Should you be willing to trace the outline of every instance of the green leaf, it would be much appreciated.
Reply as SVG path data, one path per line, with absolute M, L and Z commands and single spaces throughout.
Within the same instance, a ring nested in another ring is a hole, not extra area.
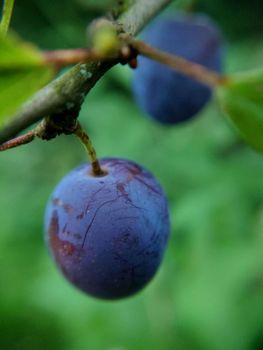
M 53 68 L 45 63 L 42 55 L 40 51 L 32 45 L 22 41 L 13 35 L 11 36 L 4 37 L 0 35 L 0 126 L 14 114 L 24 101 L 25 101 L 29 98 L 41 87 L 51 79 L 54 73 Z
M 255 71 L 249 72 L 242 74 L 233 75 L 227 84 L 217 88 L 217 92 L 220 103 L 227 117 L 239 132 L 246 142 L 259 152 L 263 153 L 263 69 Z
M 1 71 L 4 69 L 24 68 L 29 67 L 44 66 L 44 61 L 43 56 L 39 50 L 34 46 L 30 43 L 23 41 L 14 34 L 8 34 L 7 38 L 6 36 L 0 35 L 0 67 Z

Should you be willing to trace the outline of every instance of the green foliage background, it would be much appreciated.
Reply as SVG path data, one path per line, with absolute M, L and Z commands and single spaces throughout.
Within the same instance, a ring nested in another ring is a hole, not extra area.
M 85 152 L 73 137 L 62 137 L 47 143 L 41 141 L 0 154 L 0 348 L 14 350 L 48 349 L 61 350 L 143 350 L 147 349 L 158 350 L 258 350 L 263 348 L 263 157 L 247 147 L 224 120 L 214 101 L 193 121 L 179 127 L 167 128 L 155 124 L 143 116 L 133 101 L 130 89 L 132 72 L 122 67 L 116 67 L 99 83 L 86 100 L 81 113 L 81 120 L 93 140 L 99 156 L 112 156 L 130 158 L 149 168 L 159 179 L 168 194 L 171 210 L 173 229 L 169 246 L 164 262 L 157 276 L 145 290 L 132 298 L 116 302 L 105 302 L 87 297 L 66 282 L 56 269 L 47 252 L 43 237 L 43 216 L 46 202 L 55 185 L 69 170 L 86 160 Z M 76 47 L 85 44 L 85 27 L 89 20 L 102 12 L 104 2 L 83 0 L 68 1 L 24 0 L 16 4 L 12 27 L 26 38 L 45 48 L 57 48 Z M 262 25 L 259 20 L 261 5 L 252 6 L 250 2 L 239 1 L 237 13 L 232 14 L 232 21 L 226 20 L 233 9 L 233 1 L 212 1 L 196 0 L 196 8 L 216 16 L 226 36 L 226 70 L 231 72 L 262 67 L 263 57 Z M 247 15 L 253 7 L 254 21 Z M 176 1 L 169 11 L 176 7 Z M 181 6 L 188 2 L 180 1 Z

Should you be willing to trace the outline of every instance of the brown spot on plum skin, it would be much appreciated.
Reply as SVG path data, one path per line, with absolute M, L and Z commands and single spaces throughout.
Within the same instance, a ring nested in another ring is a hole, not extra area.
M 63 255 L 72 255 L 74 253 L 75 249 L 75 248 L 72 244 L 68 242 L 63 242 L 65 243 L 62 243 L 62 247 L 61 251 Z M 60 241 L 62 242 L 64 241 Z
M 75 247 L 69 242 L 60 239 L 59 236 L 59 223 L 57 210 L 54 210 L 51 219 L 50 224 L 48 229 L 50 246 L 51 246 L 53 253 L 54 251 L 55 257 L 58 261 L 60 257 L 62 254 L 63 256 L 72 255 L 75 250 Z
M 124 164 L 123 160 L 115 159 L 114 160 L 110 160 L 110 161 L 108 164 L 114 168 L 117 168 L 114 166 L 118 166 L 119 170 L 122 171 L 122 170 L 127 171 L 132 175 L 135 176 L 141 173 L 142 171 L 142 170 L 138 165 L 130 163 L 131 164 Z
M 156 188 L 147 183 L 143 178 L 147 178 L 151 179 L 151 176 L 143 171 L 144 170 L 137 165 L 135 164 L 124 164 L 119 160 L 114 160 L 114 162 L 111 162 L 111 165 L 119 165 L 120 169 L 125 169 L 128 173 L 127 179 L 127 183 L 128 183 L 135 179 L 136 180 L 144 185 L 151 191 L 161 196 L 161 192 Z M 125 194 L 125 188 L 123 183 L 119 183 L 117 186 L 117 190 L 122 193 Z
M 73 209 L 71 206 L 71 205 L 68 204 L 63 202 L 63 201 L 58 198 L 54 198 L 53 197 L 52 202 L 54 206 L 62 207 L 66 213 L 70 213 Z
M 146 186 L 148 189 L 155 193 L 159 195 L 161 195 L 160 191 L 158 190 L 154 187 L 149 184 L 144 180 L 142 179 L 145 178 L 151 178 L 145 173 L 143 173 L 141 168 L 134 164 L 131 164 L 127 165 L 126 163 L 125 168 L 128 172 L 128 176 L 127 179 L 128 183 L 134 179 Z M 142 178 L 142 176 L 143 174 L 143 178 Z M 125 192 L 124 188 L 123 189 Z M 117 188 L 118 190 L 118 187 Z
M 118 191 L 124 194 L 126 194 L 125 189 L 125 185 L 122 183 L 121 182 L 117 183 L 117 187 L 116 185 Z
M 75 219 L 79 220 L 83 219 L 84 215 L 84 212 L 83 212 L 75 217 L 77 218 Z
M 73 209 L 72 208 L 69 204 L 65 204 L 63 205 L 63 209 L 64 209 L 66 213 L 70 213 Z
M 57 211 L 55 211 L 57 210 L 53 211 L 49 227 L 48 231 L 50 236 L 57 235 L 59 231 L 59 224 Z
M 72 235 L 75 236 L 73 237 L 79 240 L 83 238 L 82 237 L 80 234 L 76 233 Z
M 136 165 L 135 164 L 131 164 L 127 165 L 126 163 L 126 168 L 134 177 L 142 173 L 142 169 Z
M 52 201 L 53 205 L 58 205 L 59 201 L 59 199 L 57 198 L 52 198 Z
M 60 258 L 63 256 L 67 256 L 72 255 L 75 251 L 76 249 L 74 245 L 67 241 L 63 240 L 60 239 L 58 235 L 54 234 L 53 234 L 49 237 L 50 245 L 51 247 L 53 252 L 55 255 L 56 260 L 60 261 Z
M 132 202 L 129 196 L 128 192 L 126 192 L 125 188 L 125 184 L 121 182 L 117 182 L 116 187 L 117 190 L 121 195 L 122 196 L 129 202 L 131 203 Z

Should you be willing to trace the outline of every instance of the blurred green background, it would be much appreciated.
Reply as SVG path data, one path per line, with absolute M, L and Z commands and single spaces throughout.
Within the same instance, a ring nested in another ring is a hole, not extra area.
M 90 298 L 69 285 L 59 273 L 48 255 L 43 238 L 43 215 L 47 200 L 55 185 L 69 170 L 86 160 L 85 152 L 73 136 L 63 136 L 51 142 L 38 142 L 0 154 L 0 348 L 14 350 L 61 350 L 130 350 L 134 349 L 171 350 L 259 350 L 263 348 L 263 158 L 241 142 L 238 136 L 225 121 L 214 100 L 195 120 L 178 127 L 164 127 L 153 123 L 142 114 L 133 101 L 130 89 L 132 74 L 127 67 L 115 67 L 97 85 L 87 98 L 81 112 L 81 121 L 89 133 L 100 157 L 105 156 L 125 157 L 141 163 L 157 176 L 168 194 L 173 227 L 169 247 L 160 271 L 150 285 L 138 295 L 122 301 L 106 302 Z M 23 0 L 16 3 L 12 27 L 24 37 L 46 49 L 85 46 L 85 27 L 91 19 L 101 14 L 111 1 L 65 0 Z M 205 12 L 218 21 L 226 39 L 226 70 L 232 72 L 263 66 L 263 33 L 262 14 L 263 4 L 255 0 L 248 1 L 224 0 L 196 0 L 191 9 Z M 174 1 L 169 11 L 191 6 L 191 1 Z

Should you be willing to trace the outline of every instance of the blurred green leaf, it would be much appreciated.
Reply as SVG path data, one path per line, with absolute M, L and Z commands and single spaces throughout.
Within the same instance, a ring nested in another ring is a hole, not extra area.
M 230 82 L 222 87 L 218 88 L 218 94 L 220 103 L 227 116 L 246 141 L 250 145 L 257 150 L 263 153 L 263 70 L 257 70 L 249 73 L 241 74 L 234 76 Z
M 24 42 L 13 35 L 5 37 L 0 36 L 0 126 L 18 109 L 20 105 L 42 86 L 52 78 L 53 74 L 53 69 L 49 66 L 45 65 L 43 58 L 40 51 L 32 45 Z
M 23 41 L 14 34 L 10 34 L 6 37 L 0 35 L 0 67 L 1 71 L 8 68 L 22 68 L 39 66 L 43 66 L 44 63 L 42 54 L 35 46 L 29 43 Z

